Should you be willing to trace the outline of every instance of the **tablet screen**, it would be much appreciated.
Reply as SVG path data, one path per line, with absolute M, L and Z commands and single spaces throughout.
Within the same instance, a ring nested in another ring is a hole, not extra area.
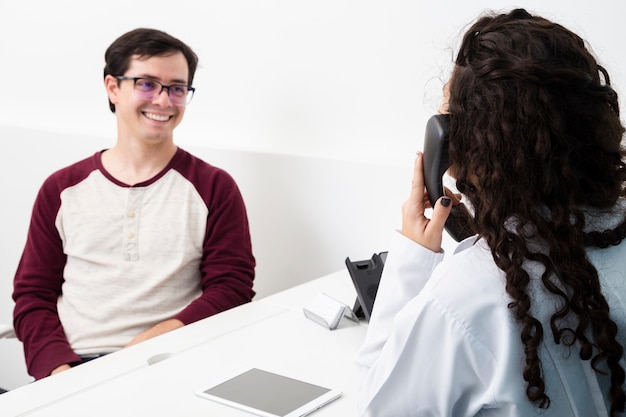
M 263 416 L 278 416 L 282 417 L 301 416 L 305 415 L 340 396 L 340 392 L 292 378 L 262 370 L 253 368 L 228 380 L 204 390 L 197 392 L 198 395 Z

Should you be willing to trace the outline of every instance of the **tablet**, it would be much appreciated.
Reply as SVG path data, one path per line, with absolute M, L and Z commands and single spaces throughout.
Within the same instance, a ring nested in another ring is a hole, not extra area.
M 341 392 L 256 368 L 253 368 L 216 385 L 196 391 L 197 396 L 208 399 L 264 417 L 301 417 L 310 413 L 341 396 Z

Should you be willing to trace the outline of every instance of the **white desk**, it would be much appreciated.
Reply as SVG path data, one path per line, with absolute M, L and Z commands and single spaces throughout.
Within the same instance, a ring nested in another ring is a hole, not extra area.
M 218 382 L 248 368 L 257 367 L 341 390 L 343 396 L 316 412 L 315 417 L 355 415 L 355 396 L 358 383 L 358 370 L 353 362 L 353 358 L 365 335 L 366 325 L 345 320 L 337 330 L 330 331 L 305 318 L 301 308 L 308 305 L 318 293 L 323 292 L 351 306 L 356 296 L 347 271 L 341 271 L 228 311 L 72 369 L 63 373 L 14 390 L 0 396 L 0 415 L 5 416 L 127 416 L 249 416 L 250 414 L 195 396 L 193 391 L 209 384 Z M 164 360 L 148 366 L 149 359 L 164 355 Z

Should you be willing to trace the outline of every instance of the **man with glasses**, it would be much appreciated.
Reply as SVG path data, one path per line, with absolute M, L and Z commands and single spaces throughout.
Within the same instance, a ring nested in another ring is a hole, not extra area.
M 23 345 L 29 373 L 37 379 L 68 369 L 72 366 L 151 338 L 252 300 L 255 261 L 252 252 L 246 209 L 237 185 L 227 173 L 178 148 L 173 141 L 173 132 L 180 122 L 195 90 L 192 85 L 198 57 L 186 44 L 159 30 L 138 29 L 120 36 L 107 50 L 105 56 L 104 82 L 111 110 L 117 118 L 117 140 L 114 146 L 52 174 L 44 183 L 36 199 L 26 244 L 14 281 L 14 328 Z

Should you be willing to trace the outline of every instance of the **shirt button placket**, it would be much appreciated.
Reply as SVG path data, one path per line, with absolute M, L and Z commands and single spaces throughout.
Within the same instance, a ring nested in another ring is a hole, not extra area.
M 138 244 L 138 240 L 139 210 L 143 193 L 143 189 L 130 187 L 128 191 L 128 195 L 125 214 L 123 244 L 124 258 L 128 261 L 133 261 L 139 259 Z

